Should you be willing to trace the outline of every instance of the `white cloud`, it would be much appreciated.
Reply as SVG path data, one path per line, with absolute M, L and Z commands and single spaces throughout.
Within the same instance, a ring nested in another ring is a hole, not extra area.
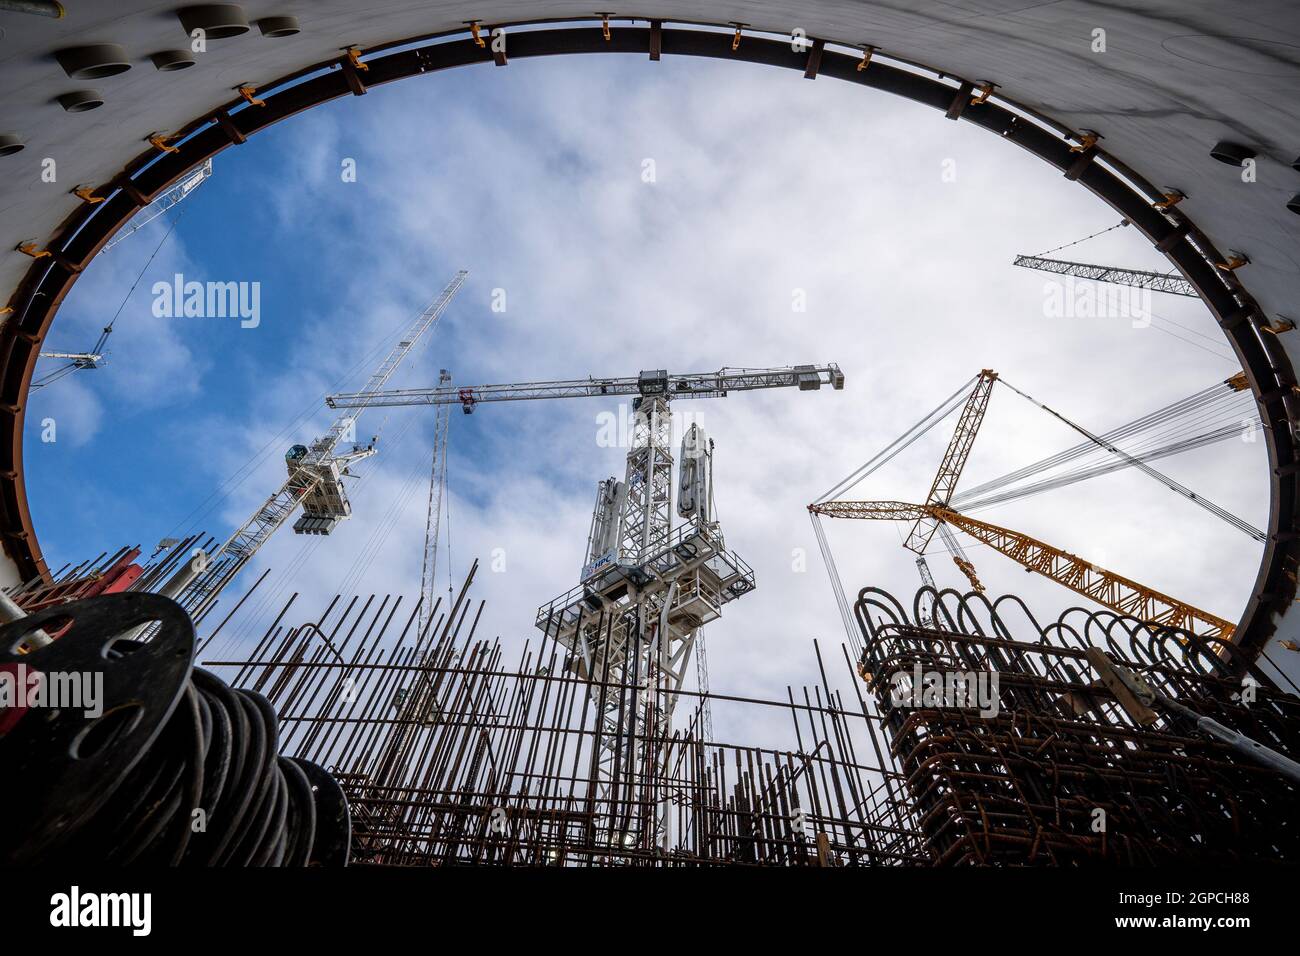
M 413 385 L 448 365 L 460 383 L 750 366 L 839 361 L 849 378 L 845 392 L 737 394 L 698 409 L 717 444 L 717 500 L 729 544 L 757 569 L 759 590 L 732 605 L 708 634 L 714 689 L 784 697 L 786 685 L 815 680 L 810 638 L 836 659 L 842 634 L 804 506 L 985 366 L 1093 429 L 1106 429 L 1233 373 L 1231 362 L 1123 320 L 1046 318 L 1041 274 L 1011 268 L 1013 254 L 1047 249 L 1115 223 L 1119 216 L 1030 156 L 920 107 L 824 79 L 814 84 L 756 68 L 673 62 L 648 75 L 581 58 L 398 84 L 269 133 L 263 189 L 282 229 L 329 223 L 328 233 L 303 234 L 317 252 L 297 269 L 346 278 L 346 291 L 331 314 L 303 318 L 282 378 L 269 381 L 246 418 L 230 408 L 211 427 L 224 469 L 244 459 L 464 265 L 472 276 L 426 354 L 400 377 Z M 489 406 L 453 421 L 451 532 L 457 578 L 470 558 L 506 549 L 507 572 L 479 569 L 479 594 L 489 599 L 480 633 L 532 639 L 533 609 L 576 583 L 596 479 L 623 471 L 620 452 L 596 445 L 598 402 Z M 980 515 L 1037 535 L 1231 618 L 1249 595 L 1260 547 L 1139 475 L 1120 474 Z M 284 591 L 301 590 L 301 608 L 318 608 L 357 558 L 371 562 L 355 589 L 414 594 L 418 590 L 431 410 L 369 411 L 361 427 L 395 434 L 408 416 L 419 419 L 401 443 L 385 443 L 354 496 L 355 518 L 325 542 L 280 532 L 245 578 L 311 553 Z M 1004 389 L 996 394 L 967 475 L 983 481 L 1078 439 Z M 910 601 L 917 573 L 893 526 L 832 521 L 827 528 L 849 592 L 875 583 Z M 1263 445 L 1240 445 L 1178 463 L 1182 479 L 1261 526 L 1267 509 Z M 860 491 L 863 497 L 924 498 L 951 425 L 936 431 Z M 1045 619 L 1081 600 L 971 543 L 967 546 L 992 592 L 1023 592 Z M 1156 265 L 1137 234 L 1121 229 L 1069 253 L 1115 264 Z M 278 448 L 221 512 L 221 528 L 234 525 L 284 476 Z M 1207 335 L 1218 335 L 1199 302 L 1158 300 L 1159 312 Z M 930 564 L 942 585 L 961 583 L 949 560 L 937 553 Z M 343 155 L 358 160 L 358 182 L 344 184 L 336 174 Z M 393 530 L 373 557 L 364 550 L 388 515 Z M 329 420 L 323 411 L 295 434 L 306 440 Z M 506 314 L 489 311 L 493 288 L 508 293 Z M 791 570 L 793 548 L 807 551 L 807 571 Z M 794 289 L 807 292 L 807 313 L 791 311 Z M 655 159 L 657 182 L 641 181 L 644 158 Z M 956 161 L 956 182 L 941 180 L 943 159 Z

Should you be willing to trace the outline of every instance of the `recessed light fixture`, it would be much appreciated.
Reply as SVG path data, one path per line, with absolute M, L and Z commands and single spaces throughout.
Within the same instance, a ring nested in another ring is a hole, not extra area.
M 289 16 L 265 17 L 257 21 L 257 25 L 263 35 L 269 38 L 277 38 L 291 36 L 301 32 L 296 17 Z
M 187 33 L 192 35 L 195 30 L 202 30 L 208 39 L 222 39 L 237 36 L 247 32 L 250 28 L 248 19 L 241 6 L 230 4 L 205 4 L 181 8 L 177 12 L 180 21 Z
M 1220 141 L 1211 149 L 1210 154 L 1213 158 L 1223 163 L 1234 166 L 1240 166 L 1246 159 L 1253 159 L 1256 155 L 1256 151 L 1250 147 L 1228 141 Z
M 18 137 L 12 134 L 0 134 L 0 157 L 12 155 L 24 149 L 25 145 Z
M 56 52 L 55 57 L 68 76 L 73 79 L 100 79 L 123 73 L 131 68 L 127 53 L 121 46 L 114 44 L 99 44 L 80 47 L 70 48 Z
M 92 90 L 80 90 L 61 95 L 56 100 L 67 112 L 78 113 L 93 110 L 103 105 L 104 99 L 98 91 Z
M 183 50 L 167 50 L 152 54 L 150 58 L 157 70 L 161 72 L 171 72 L 181 70 L 195 65 L 195 58 L 190 52 Z

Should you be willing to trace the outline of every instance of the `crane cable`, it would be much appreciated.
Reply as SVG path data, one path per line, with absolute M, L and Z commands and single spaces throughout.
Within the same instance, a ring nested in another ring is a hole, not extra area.
M 1106 441 L 1116 443 L 1132 438 L 1159 425 L 1196 413 L 1226 396 L 1231 398 L 1234 393 L 1226 391 L 1221 383 L 1192 395 L 1112 429 L 1101 436 Z M 1097 446 L 1092 441 L 1084 441 L 1031 464 L 966 490 L 954 500 L 965 500 L 995 490 L 1097 451 Z M 1173 437 L 1177 430 L 1161 433 Z
M 824 502 L 852 487 L 879 469 L 966 403 L 967 395 L 979 376 L 973 376 L 901 435 L 818 498 L 815 503 Z M 838 566 L 818 514 L 810 511 L 810 520 L 846 636 L 852 646 L 861 650 L 863 640 L 854 625 L 854 617 L 846 596 Z
M 282 573 L 241 618 L 241 625 L 227 632 L 226 640 L 214 654 L 215 659 L 222 659 L 234 653 L 241 643 L 254 632 L 267 614 L 282 601 L 285 593 L 294 585 L 326 537 L 313 535 L 289 560 Z M 382 545 L 392 530 L 422 473 L 424 465 L 417 463 L 391 499 L 389 506 L 345 570 L 334 591 L 338 595 L 345 595 L 360 582 L 382 549 Z M 390 442 L 390 447 L 396 447 L 410 429 L 414 419 L 409 417 Z M 373 472 L 373 468 L 355 476 L 354 489 Z
M 1009 383 L 1003 376 L 998 380 L 1014 392 L 1086 437 L 1090 441 L 1120 457 L 1152 478 L 1233 526 L 1255 540 L 1262 543 L 1267 541 L 1267 536 L 1264 532 L 1205 498 L 1193 492 L 1173 479 L 1100 437 L 1095 435 Z
M 1119 446 L 1122 442 L 1125 451 L 1138 460 L 1150 461 L 1241 436 L 1260 427 L 1249 415 L 1251 400 L 1249 393 L 1226 388 L 1221 383 L 1102 434 L 1102 441 Z M 951 506 L 957 511 L 970 512 L 1052 490 L 1129 467 L 1129 462 L 1115 457 L 1091 441 L 1086 441 L 967 490 L 952 499 Z M 1012 486 L 1072 463 L 1073 467 L 1054 476 L 1017 487 Z
M 845 633 L 851 645 L 860 651 L 862 647 L 862 639 L 854 627 L 854 618 L 844 591 L 842 578 L 822 525 L 819 514 L 810 511 L 809 515 L 816 539 Z
M 1034 254 L 1033 258 L 1041 258 L 1052 253 L 1060 251 L 1064 249 L 1072 247 L 1119 228 L 1127 226 L 1131 223 L 1126 217 L 1116 224 L 1092 234 L 1046 251 Z
M 121 313 L 138 286 L 141 280 L 167 240 L 173 233 L 180 219 L 186 210 L 182 209 L 176 216 L 171 219 L 167 229 L 139 272 L 109 323 L 101 330 L 101 334 L 92 351 L 95 354 L 102 354 L 101 350 Z M 81 366 L 75 361 L 68 365 L 60 368 L 31 383 L 30 389 L 41 388 L 53 383 Z
M 978 378 L 973 376 L 962 384 L 958 389 L 933 410 L 874 456 L 829 490 L 816 499 L 814 503 L 822 503 L 855 485 L 882 467 L 958 408 L 965 404 L 968 392 Z

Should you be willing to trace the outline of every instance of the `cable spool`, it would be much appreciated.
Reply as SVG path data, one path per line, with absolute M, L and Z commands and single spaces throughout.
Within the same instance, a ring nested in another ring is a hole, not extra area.
M 341 866 L 347 864 L 351 821 L 342 789 L 325 770 L 305 760 L 278 756 L 278 719 L 270 703 L 257 692 L 232 689 L 212 673 L 192 667 L 195 639 L 193 623 L 177 603 L 160 595 L 130 591 L 50 607 L 0 628 L 0 670 L 14 676 L 3 679 L 16 693 L 0 712 L 0 815 L 8 824 L 0 834 L 0 865 L 90 863 L 114 866 Z M 56 638 L 46 646 L 31 648 L 31 636 L 40 629 Z M 29 700 L 28 688 L 44 684 L 46 698 Z

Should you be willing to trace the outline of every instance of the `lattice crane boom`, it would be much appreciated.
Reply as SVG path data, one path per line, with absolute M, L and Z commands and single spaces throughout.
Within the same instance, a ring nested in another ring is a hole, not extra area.
M 353 425 L 361 410 L 375 405 L 386 404 L 375 400 L 402 361 L 428 329 L 434 325 L 463 284 L 468 273 L 461 269 L 429 307 L 425 309 L 376 369 L 363 389 L 350 395 L 353 401 L 346 407 L 357 410 L 340 416 L 325 435 L 311 446 L 312 453 L 322 456 L 328 456 L 342 437 L 353 429 Z
M 1192 631 L 1203 637 L 1230 640 L 1235 630 L 1235 625 L 1184 602 L 1025 534 L 977 520 L 940 506 L 892 501 L 832 501 L 808 506 L 811 512 L 829 517 L 886 520 L 919 520 L 928 517 L 956 528 L 1009 557 L 1030 571 L 1036 572 L 1114 611 L 1147 621 Z
M 446 465 L 450 418 L 450 407 L 444 406 L 438 409 L 435 419 L 434 438 L 431 456 L 430 482 L 426 521 L 426 532 L 422 566 L 420 616 L 418 634 L 423 635 L 433 612 L 437 565 L 437 554 L 441 533 L 441 520 L 446 484 Z M 446 370 L 440 372 L 440 383 L 447 383 L 452 378 Z
M 670 375 L 664 370 L 643 371 L 637 376 L 500 384 L 461 387 L 445 386 L 430 388 L 333 394 L 326 398 L 327 405 L 334 408 L 458 404 L 467 412 L 482 402 L 512 401 L 584 397 L 628 396 L 663 396 L 672 400 L 723 397 L 729 392 L 795 386 L 802 390 L 814 390 L 828 384 L 835 389 L 843 388 L 844 375 L 834 363 L 821 366 L 806 365 L 761 369 L 722 369 L 716 372 L 678 374 Z
M 956 427 L 926 499 L 926 504 L 947 507 L 955 491 L 957 483 L 969 457 L 986 411 L 993 386 L 997 380 L 997 373 L 985 368 L 980 373 L 960 416 Z M 934 520 L 927 518 L 915 522 L 903 546 L 922 555 L 939 525 Z
M 1147 271 L 1022 255 L 1017 255 L 1013 261 L 1013 265 L 1063 275 L 1190 297 L 1197 297 L 1198 293 L 1192 284 L 1180 276 Z
M 187 175 L 177 183 L 165 191 L 156 199 L 144 208 L 120 231 L 104 245 L 102 252 L 106 252 L 138 231 L 186 198 L 212 175 L 212 162 L 210 157 L 199 169 Z

